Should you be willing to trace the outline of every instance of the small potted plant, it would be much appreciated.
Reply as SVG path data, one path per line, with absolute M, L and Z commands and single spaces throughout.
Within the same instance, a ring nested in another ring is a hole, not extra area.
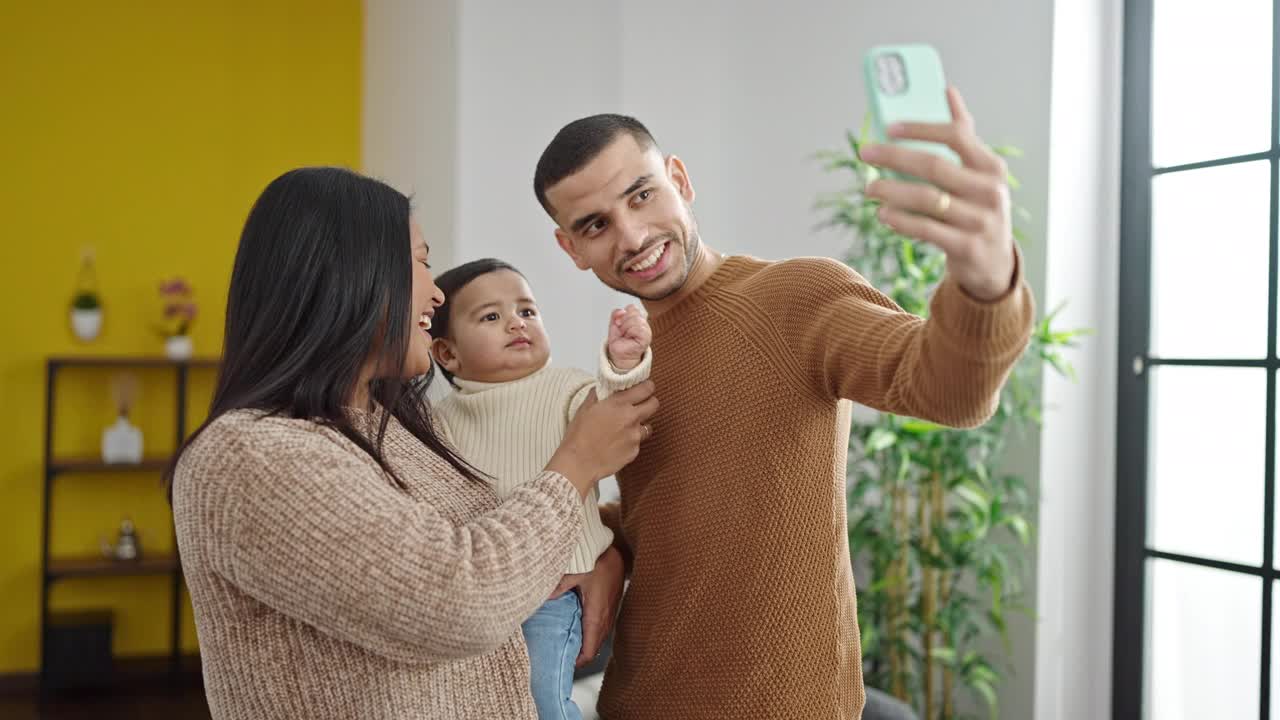
M 159 290 L 163 307 L 163 317 L 159 331 L 165 340 L 165 355 L 171 359 L 178 360 L 188 360 L 193 355 L 193 344 L 189 333 L 198 309 L 192 298 L 192 287 L 180 276 L 160 283 Z
M 92 251 L 87 249 L 82 254 L 81 265 L 77 282 L 77 289 L 70 306 L 70 322 L 74 335 L 83 342 L 89 342 L 97 338 L 101 330 L 103 318 L 102 306 L 96 287 L 96 276 L 94 270 Z

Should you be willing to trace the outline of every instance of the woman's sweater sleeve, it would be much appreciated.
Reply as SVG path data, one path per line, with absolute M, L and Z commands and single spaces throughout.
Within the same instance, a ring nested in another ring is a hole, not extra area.
M 564 477 L 548 471 L 522 486 L 499 507 L 465 524 L 455 525 L 429 504 L 413 501 L 391 485 L 378 468 L 317 430 L 294 429 L 271 434 L 271 443 L 243 442 L 228 451 L 235 458 L 236 490 L 229 498 L 230 580 L 254 598 L 325 633 L 402 662 L 431 661 L 474 656 L 492 650 L 508 639 L 552 591 L 569 557 L 581 524 L 578 494 Z

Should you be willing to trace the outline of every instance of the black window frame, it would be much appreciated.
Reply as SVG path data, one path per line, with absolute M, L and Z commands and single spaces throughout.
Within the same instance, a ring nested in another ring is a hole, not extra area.
M 1145 718 L 1148 658 L 1147 587 L 1148 560 L 1162 559 L 1262 578 L 1259 719 L 1270 720 L 1273 591 L 1280 574 L 1275 565 L 1276 418 L 1277 330 L 1278 198 L 1280 157 L 1280 0 L 1272 0 L 1272 30 L 1271 144 L 1269 151 L 1168 167 L 1153 167 L 1151 148 L 1153 7 L 1162 0 L 1125 0 L 1124 17 L 1120 261 L 1116 454 L 1116 478 L 1112 717 L 1118 720 Z M 1267 341 L 1266 359 L 1199 359 L 1154 357 L 1150 354 L 1151 290 L 1151 187 L 1155 176 L 1260 160 L 1270 162 L 1270 194 Z M 1148 490 L 1149 390 L 1150 368 L 1157 366 L 1250 367 L 1266 369 L 1266 393 L 1263 559 L 1259 567 L 1160 551 L 1148 545 Z M 1213 12 L 1214 5 L 1206 2 L 1206 11 Z

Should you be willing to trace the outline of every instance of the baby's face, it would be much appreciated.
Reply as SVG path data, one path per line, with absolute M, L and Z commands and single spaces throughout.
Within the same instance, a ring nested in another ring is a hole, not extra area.
M 505 269 L 478 276 L 447 301 L 451 302 L 449 337 L 436 340 L 435 358 L 447 369 L 461 379 L 483 382 L 505 382 L 520 379 L 542 368 L 550 356 L 549 342 L 536 301 L 526 281 L 520 274 Z

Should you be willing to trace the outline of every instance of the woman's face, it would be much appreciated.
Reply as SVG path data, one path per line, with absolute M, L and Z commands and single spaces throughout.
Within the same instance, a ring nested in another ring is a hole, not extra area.
M 431 320 L 435 311 L 444 301 L 443 292 L 436 286 L 428 261 L 429 250 L 417 220 L 411 222 L 411 250 L 413 262 L 411 314 L 409 321 L 411 325 L 410 340 L 404 366 L 405 379 L 425 374 L 430 370 L 432 338 L 430 334 Z

